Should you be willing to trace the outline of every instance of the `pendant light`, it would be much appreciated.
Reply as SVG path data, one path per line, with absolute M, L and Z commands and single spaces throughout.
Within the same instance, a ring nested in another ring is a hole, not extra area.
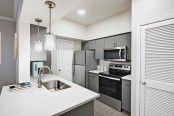
M 38 41 L 37 39 L 34 43 L 34 51 L 38 52 L 42 52 L 43 50 L 43 45 L 40 39 L 39 30 L 39 23 L 43 22 L 42 21 L 42 19 L 36 18 L 35 20 L 38 24 Z
M 45 50 L 55 50 L 56 48 L 56 43 L 55 45 L 56 41 L 55 43 L 56 39 L 56 36 L 51 33 L 51 9 L 55 7 L 56 4 L 54 2 L 50 1 L 46 1 L 45 4 L 48 6 L 49 10 L 49 31 L 45 36 Z

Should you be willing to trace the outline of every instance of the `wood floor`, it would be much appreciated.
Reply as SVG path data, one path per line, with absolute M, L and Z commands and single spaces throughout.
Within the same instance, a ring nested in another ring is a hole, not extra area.
M 129 116 L 131 115 L 126 112 L 120 112 L 108 106 L 97 100 L 95 100 L 94 103 L 94 116 Z

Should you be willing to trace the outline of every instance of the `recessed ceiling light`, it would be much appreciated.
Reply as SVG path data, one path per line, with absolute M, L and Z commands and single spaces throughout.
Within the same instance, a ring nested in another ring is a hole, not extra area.
M 79 11 L 78 9 L 78 14 L 83 15 L 87 12 L 86 11 L 81 9 Z

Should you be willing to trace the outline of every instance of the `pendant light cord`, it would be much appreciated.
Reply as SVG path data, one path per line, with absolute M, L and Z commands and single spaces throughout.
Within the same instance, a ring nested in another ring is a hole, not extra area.
M 49 18 L 50 18 L 49 25 L 49 32 L 51 35 L 51 3 L 49 7 L 50 11 L 49 9 L 50 12 L 48 13 L 50 13 Z
M 38 23 L 38 41 L 39 39 L 39 21 Z

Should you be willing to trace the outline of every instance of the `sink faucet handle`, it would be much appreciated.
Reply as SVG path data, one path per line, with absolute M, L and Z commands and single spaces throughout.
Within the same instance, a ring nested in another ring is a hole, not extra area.
M 38 88 L 42 88 L 42 81 L 38 81 L 37 84 L 38 82 Z

